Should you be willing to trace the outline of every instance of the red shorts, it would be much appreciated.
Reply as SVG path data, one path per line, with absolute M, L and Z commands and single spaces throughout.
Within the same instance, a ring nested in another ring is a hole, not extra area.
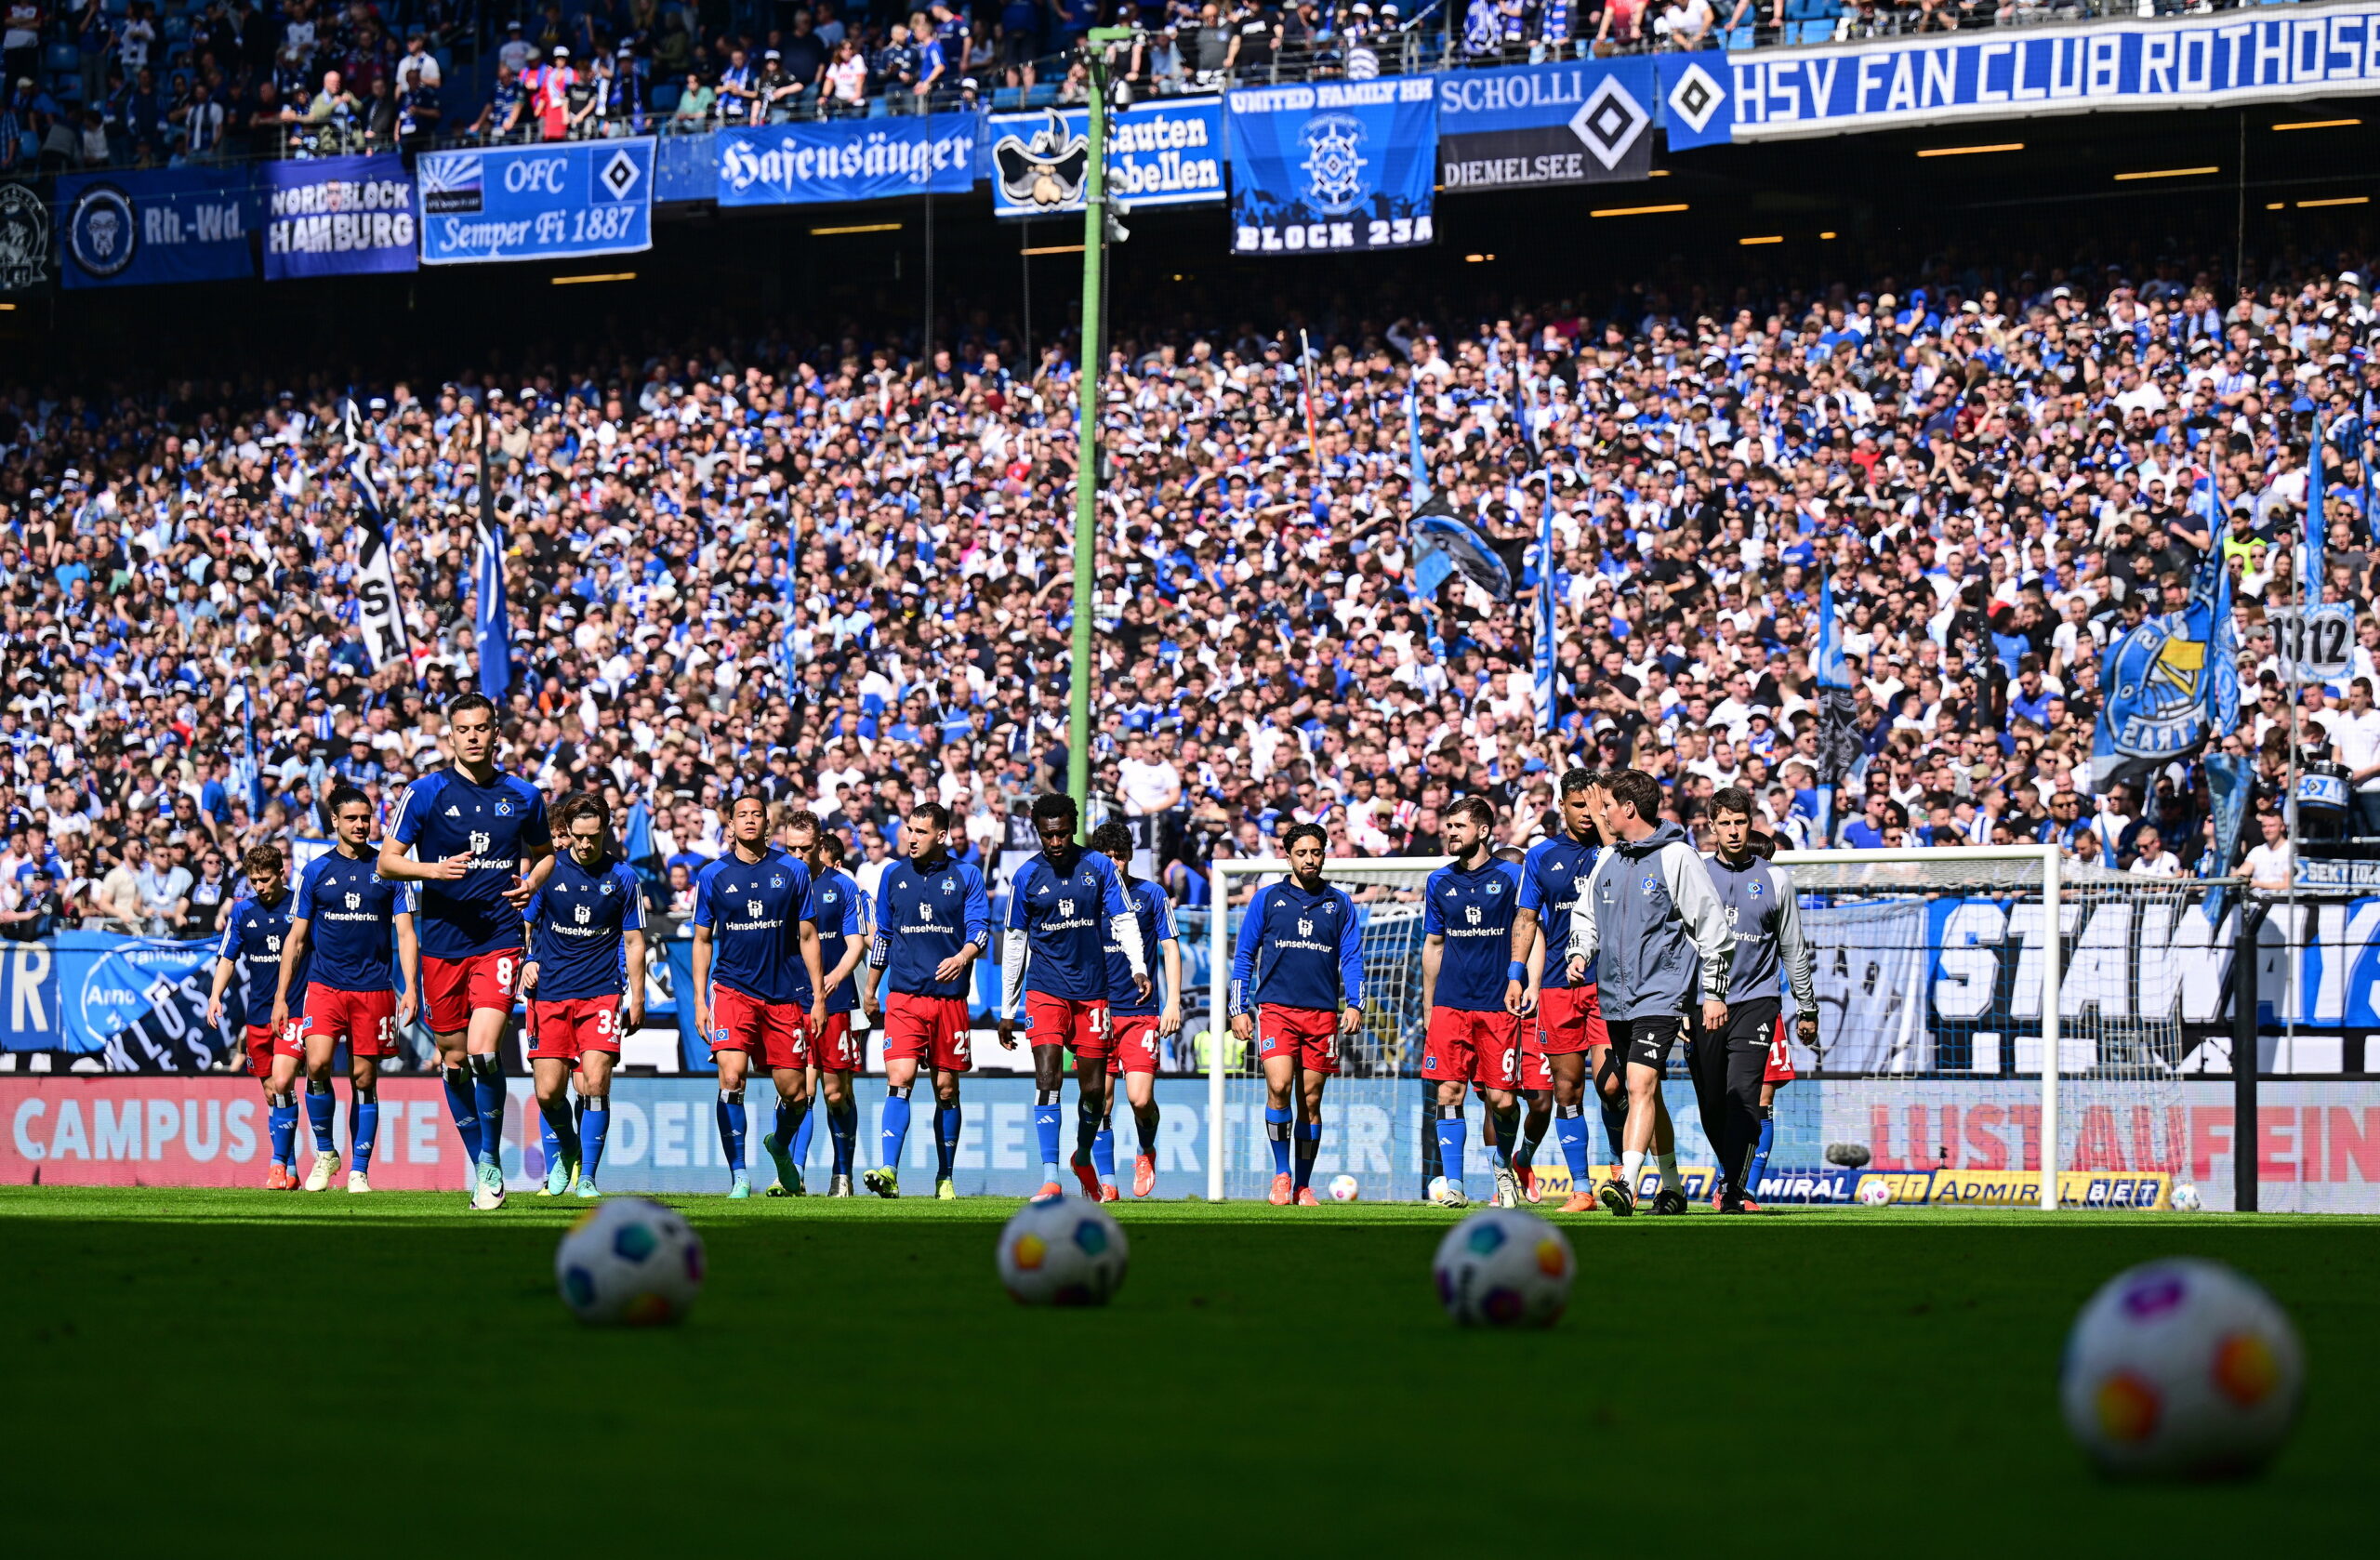
M 1610 1039 L 1601 1013 L 1596 985 L 1591 984 L 1575 987 L 1546 987 L 1540 991 L 1540 1007 L 1543 1049 L 1547 1055 L 1577 1054 L 1596 1047 L 1608 1047 Z
M 259 1078 L 270 1077 L 273 1056 L 303 1058 L 302 1038 L 303 1019 L 301 1014 L 276 1033 L 271 1025 L 246 1025 L 244 1031 L 244 1044 L 251 1075 Z
M 768 1003 L 731 988 L 714 985 L 711 997 L 711 1029 L 706 1038 L 714 1055 L 722 1051 L 740 1051 L 772 1070 L 805 1067 L 810 1058 L 810 1038 L 805 1012 L 793 1003 Z
M 1779 1013 L 1765 1063 L 1764 1083 L 1780 1084 L 1795 1081 L 1797 1075 L 1792 1062 L 1788 1042 L 1788 1017 Z
M 556 1059 L 575 1062 L 586 1051 L 602 1051 L 617 1057 L 622 1050 L 618 1025 L 621 998 L 614 994 L 559 1000 L 530 1000 L 527 1009 L 527 1025 L 532 1043 L 528 1054 L 533 1059 Z
M 1520 1074 L 1520 1019 L 1504 1011 L 1476 1011 L 1438 1007 L 1430 1011 L 1421 1076 L 1425 1079 L 1475 1083 L 1489 1089 L 1509 1090 L 1517 1087 Z
M 866 1047 L 851 1027 L 849 1011 L 828 1013 L 824 1028 L 813 1037 L 813 1063 L 823 1070 L 854 1073 L 864 1066 Z
M 969 1011 L 965 998 L 888 992 L 884 998 L 885 1060 L 915 1060 L 940 1071 L 965 1072 L 971 1068 Z
M 1551 1071 L 1546 1059 L 1541 1025 L 1534 1016 L 1525 1022 L 1522 1036 L 1518 1087 L 1526 1091 L 1540 1092 L 1550 1091 L 1553 1085 Z
M 513 1004 L 513 990 L 522 964 L 522 950 L 515 948 L 487 951 L 451 960 L 423 955 L 420 959 L 427 1022 L 433 1034 L 451 1035 L 467 1031 L 472 1011 L 484 1009 L 509 1013 Z
M 1260 1003 L 1256 1016 L 1257 1053 L 1260 1061 L 1268 1061 L 1276 1056 L 1295 1059 L 1302 1070 L 1333 1076 L 1339 1071 L 1339 1015 L 1336 1010 L 1315 1010 Z
M 1161 1047 L 1157 1032 L 1158 1019 L 1157 1015 L 1115 1016 L 1111 1013 L 1108 1019 L 1112 1046 L 1108 1058 L 1108 1072 L 1112 1077 L 1127 1073 L 1154 1074 L 1157 1072 Z
M 1106 1059 L 1111 1047 L 1109 1006 L 1105 999 L 1073 1000 L 1030 990 L 1025 994 L 1025 1015 L 1028 1042 L 1035 1049 L 1058 1045 L 1072 1046 L 1079 1058 L 1096 1061 Z
M 397 995 L 392 991 L 350 992 L 310 983 L 306 992 L 304 1017 L 292 1023 L 310 1043 L 312 1038 L 345 1039 L 353 1057 L 376 1058 L 396 1054 L 394 1013 Z

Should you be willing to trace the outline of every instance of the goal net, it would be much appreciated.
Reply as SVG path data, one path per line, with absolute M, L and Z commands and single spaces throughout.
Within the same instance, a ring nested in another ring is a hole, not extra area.
M 1364 1198 L 1415 1198 L 1422 1189 L 1422 1086 L 1418 1077 L 1427 1016 L 1421 1005 L 1422 892 L 1429 876 L 1446 858 L 1337 858 L 1325 863 L 1324 878 L 1348 893 L 1359 919 L 1365 995 L 1364 1026 L 1342 1041 L 1340 1072 L 1326 1088 L 1315 1182 L 1318 1196 L 1339 1173 L 1355 1176 Z M 1252 1049 L 1230 1038 L 1227 1017 L 1216 1019 L 1219 1039 L 1210 1051 L 1207 1170 L 1210 1198 L 1263 1197 L 1271 1183 L 1274 1163 L 1264 1131 L 1264 1084 Z M 1247 905 L 1261 885 L 1287 876 L 1283 861 L 1219 861 L 1213 866 L 1209 961 L 1210 1015 L 1227 1015 L 1232 958 Z
M 1775 859 L 1792 871 L 1813 955 L 1820 1032 L 1815 1048 L 1788 1040 L 1797 1080 L 1777 1091 L 1773 1148 L 1754 1196 L 1769 1202 L 1849 1201 L 1866 1180 L 1883 1178 L 1897 1201 L 2060 1206 L 2164 1206 L 2184 1157 L 2182 983 L 2211 936 L 2188 880 L 2147 879 L 2059 859 L 2054 846 L 1950 850 L 1785 852 Z
M 2187 1151 L 2182 1084 L 2184 985 L 2203 977 L 2213 936 L 2188 881 L 2140 878 L 2061 860 L 2050 846 L 1787 853 L 1813 955 L 1820 1023 L 1817 1046 L 1788 1040 L 1796 1078 L 1775 1091 L 1773 1144 L 1755 1196 L 1767 1203 L 1851 1202 L 1869 1180 L 1882 1180 L 1897 1201 L 2023 1206 L 2162 1206 Z M 1358 910 L 1367 998 L 1363 1028 L 1343 1044 L 1341 1074 L 1327 1087 L 1316 1184 L 1352 1173 L 1367 1199 L 1420 1197 L 1434 1148 L 1420 1064 L 1427 1016 L 1421 1006 L 1422 887 L 1442 858 L 1348 859 L 1328 861 L 1323 876 L 1347 892 Z M 1209 1064 L 1208 1196 L 1262 1197 L 1272 1177 L 1262 1070 L 1221 1022 Z M 1286 875 L 1278 860 L 1215 863 L 1207 951 L 1210 1014 L 1227 1013 L 1231 959 L 1246 906 L 1259 886 Z M 1680 1053 L 1664 1088 L 1690 1187 L 1706 1193 L 1717 1165 Z M 1464 1174 L 1484 1180 L 1489 1155 L 1474 1095 Z M 1590 1159 L 1600 1175 L 1607 1155 L 1596 1123 Z

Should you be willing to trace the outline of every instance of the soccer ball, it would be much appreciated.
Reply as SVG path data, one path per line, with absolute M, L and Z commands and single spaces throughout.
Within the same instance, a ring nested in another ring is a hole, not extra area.
M 1098 1204 L 1062 1196 L 1034 1199 L 1017 1211 L 1003 1227 L 997 1245 L 997 1263 L 1001 1282 L 1019 1304 L 1084 1306 L 1104 1304 L 1124 1284 L 1130 1248 L 1121 1225 Z
M 1425 1188 L 1425 1199 L 1432 1203 L 1439 1203 L 1443 1201 L 1449 1185 L 1448 1180 L 1443 1176 L 1431 1178 Z
M 2302 1347 L 2287 1315 L 2260 1287 L 2223 1264 L 2200 1259 L 2169 1259 L 2132 1268 L 2107 1283 L 2083 1308 L 2067 1340 L 2061 1372 L 2061 1402 L 2069 1432 L 2109 1474 L 2149 1478 L 2236 1476 L 2255 1471 L 2276 1451 L 2295 1421 L 2303 1382 Z
M 1871 1177 L 1864 1180 L 1858 1189 L 1858 1200 L 1865 1206 L 1878 1208 L 1887 1206 L 1894 1200 L 1892 1188 L 1888 1183 L 1881 1179 Z
M 654 1326 L 677 1322 L 686 1315 L 702 1287 L 705 1272 L 704 1244 L 681 1215 L 664 1204 L 640 1197 L 619 1196 L 603 1199 L 578 1218 L 561 1239 L 554 1261 L 561 1299 L 585 1322 L 597 1325 Z
M 1353 1175 L 1342 1174 L 1333 1178 L 1329 1186 L 1329 1193 L 1333 1201 L 1347 1202 L 1357 1200 L 1359 1194 L 1359 1183 Z
M 2203 1206 L 2201 1195 L 2193 1183 L 2183 1183 L 2175 1186 L 2171 1194 L 2170 1206 L 2174 1210 L 2188 1211 L 2200 1210 Z
M 1487 1209 L 1469 1215 L 1448 1231 L 1438 1246 L 1433 1266 L 1438 1293 L 1447 1313 L 1463 1326 L 1548 1327 L 1562 1315 L 1577 1266 L 1570 1244 L 1561 1231 L 1543 1218 L 1525 1210 Z

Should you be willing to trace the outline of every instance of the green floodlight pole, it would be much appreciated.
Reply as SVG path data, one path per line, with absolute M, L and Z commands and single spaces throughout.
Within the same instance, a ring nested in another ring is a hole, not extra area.
M 1073 557 L 1072 625 L 1069 687 L 1068 792 L 1087 819 L 1089 810 L 1091 692 L 1095 674 L 1092 625 L 1097 518 L 1099 380 L 1102 376 L 1104 297 L 1103 255 L 1106 233 L 1104 181 L 1105 90 L 1104 50 L 1110 44 L 1130 42 L 1136 33 L 1130 27 L 1093 27 L 1084 38 L 1089 81 L 1085 183 L 1081 351 L 1078 380 L 1078 475 Z

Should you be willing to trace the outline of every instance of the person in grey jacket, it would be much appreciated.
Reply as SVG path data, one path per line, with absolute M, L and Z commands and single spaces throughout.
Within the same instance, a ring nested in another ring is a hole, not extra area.
M 1616 1051 L 1625 1056 L 1629 1107 L 1623 1144 L 1623 1180 L 1603 1187 L 1600 1199 L 1618 1217 L 1633 1212 L 1635 1186 L 1654 1134 L 1660 1081 L 1688 1006 L 1699 996 L 1704 1022 L 1713 1029 L 1725 1027 L 1732 945 L 1726 917 L 1700 856 L 1681 826 L 1659 820 L 1660 784 L 1642 771 L 1627 770 L 1612 777 L 1607 818 L 1615 843 L 1605 852 L 1573 910 L 1568 953 L 1575 981 L 1598 953 L 1600 1006 Z M 1661 1156 L 1661 1186 L 1653 1205 L 1656 1213 L 1684 1213 L 1686 1204 L 1673 1153 Z
M 1753 1192 L 1748 1168 L 1758 1136 L 1763 1080 L 1781 1011 L 1780 972 L 1791 988 L 1802 1039 L 1806 1046 L 1817 1038 L 1817 1008 L 1810 947 L 1804 937 L 1791 873 L 1768 861 L 1752 828 L 1754 803 L 1749 791 L 1731 786 L 1714 794 L 1709 811 L 1717 852 L 1703 858 L 1711 883 L 1724 907 L 1734 942 L 1725 1024 L 1714 1029 L 1699 1021 L 1688 1023 L 1688 1057 L 1705 1131 L 1718 1155 L 1722 1179 L 1720 1212 L 1743 1213 Z

